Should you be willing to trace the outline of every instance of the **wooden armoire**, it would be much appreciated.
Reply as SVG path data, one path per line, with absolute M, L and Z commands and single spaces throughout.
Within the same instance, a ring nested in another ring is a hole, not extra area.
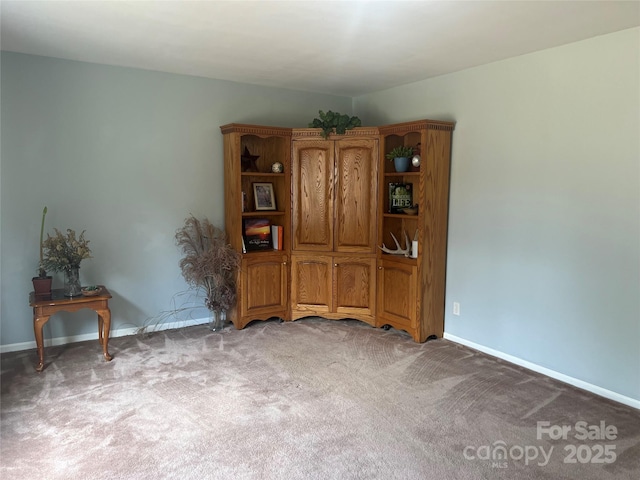
M 292 187 L 291 319 L 314 315 L 332 319 L 353 318 L 375 325 L 375 314 L 377 214 L 378 129 L 355 128 L 347 131 L 345 135 L 335 135 L 325 140 L 320 135 L 318 129 L 293 129 Z

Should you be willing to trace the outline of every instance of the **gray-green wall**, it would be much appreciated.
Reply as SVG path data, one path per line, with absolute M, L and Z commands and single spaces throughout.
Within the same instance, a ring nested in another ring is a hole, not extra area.
M 47 227 L 86 229 L 96 258 L 82 262 L 82 283 L 104 283 L 112 287 L 115 329 L 141 325 L 146 318 L 171 307 L 171 296 L 185 287 L 176 264 L 180 258 L 172 236 L 189 212 L 223 224 L 221 124 L 235 122 L 304 127 L 322 108 L 357 114 L 367 126 L 424 118 L 455 120 L 451 187 L 445 331 L 450 338 L 473 344 L 640 402 L 640 29 L 636 28 L 353 99 L 274 89 L 190 77 L 4 53 L 1 66 L 1 272 L 0 346 L 33 343 L 31 315 L 26 296 L 36 269 L 41 206 L 48 205 Z M 45 333 L 53 338 L 95 334 L 95 325 L 76 314 L 49 323 Z M 461 302 L 461 316 L 451 316 L 452 301 Z
M 353 108 L 366 124 L 383 124 L 427 117 L 455 121 L 449 217 L 445 331 L 450 335 L 640 401 L 640 29 L 636 28 L 357 98 Z M 452 316 L 452 302 L 461 303 L 461 316 Z
M 81 262 L 81 284 L 104 283 L 112 290 L 112 329 L 130 329 L 173 307 L 172 296 L 187 289 L 177 266 L 181 255 L 174 243 L 174 233 L 188 215 L 206 216 L 217 225 L 224 226 L 222 136 L 218 126 L 232 122 L 294 127 L 305 127 L 323 109 L 351 113 L 352 98 L 291 91 L 192 77 L 3 52 L 1 58 L 1 138 L 0 235 L 1 269 L 0 345 L 29 346 L 34 342 L 32 312 L 28 304 L 28 292 L 32 290 L 31 278 L 36 274 L 41 211 L 47 205 L 46 228 L 85 230 L 94 258 Z M 97 332 L 94 313 L 88 311 L 54 317 L 45 327 L 45 337 L 78 339 Z M 57 273 L 53 287 L 62 287 L 62 276 Z M 195 318 L 206 317 L 206 311 L 195 312 Z M 189 298 L 177 298 L 178 305 Z

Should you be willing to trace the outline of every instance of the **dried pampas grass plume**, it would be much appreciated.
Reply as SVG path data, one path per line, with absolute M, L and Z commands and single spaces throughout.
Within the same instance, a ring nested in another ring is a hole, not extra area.
M 175 237 L 176 243 L 184 255 L 179 264 L 183 277 L 188 284 L 197 289 L 202 289 L 206 299 L 205 304 L 209 310 L 214 311 L 229 310 L 235 305 L 237 296 L 236 284 L 237 280 L 237 273 L 240 263 L 240 255 L 228 244 L 225 232 L 212 224 L 207 219 L 199 220 L 191 216 L 186 219 L 183 227 L 177 230 Z

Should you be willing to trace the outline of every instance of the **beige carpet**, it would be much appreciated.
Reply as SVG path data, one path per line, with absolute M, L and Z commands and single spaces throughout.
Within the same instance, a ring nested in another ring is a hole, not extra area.
M 418 345 L 402 332 L 374 329 L 360 322 L 306 319 L 291 323 L 256 322 L 240 332 L 229 327 L 217 335 L 201 326 L 157 333 L 147 337 L 124 337 L 111 340 L 112 363 L 103 362 L 98 342 L 86 342 L 47 349 L 47 369 L 39 375 L 33 370 L 35 351 L 3 354 L 1 379 L 0 478 L 11 479 L 427 479 L 638 479 L 640 475 L 640 413 L 635 410 L 441 339 Z M 600 426 L 602 422 L 617 429 L 616 439 L 575 439 L 581 430 L 579 422 Z M 538 440 L 536 429 L 538 421 L 570 429 L 566 439 L 551 440 L 546 433 Z

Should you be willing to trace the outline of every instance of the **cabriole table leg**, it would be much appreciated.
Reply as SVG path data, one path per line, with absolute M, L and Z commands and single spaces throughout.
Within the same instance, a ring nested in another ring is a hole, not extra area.
M 110 329 L 111 317 L 109 308 L 102 310 L 96 310 L 98 315 L 98 319 L 99 341 L 103 348 L 103 354 L 106 361 L 111 361 L 112 357 L 108 351 L 108 344 Z
M 38 358 L 38 363 L 35 368 L 37 372 L 42 372 L 44 369 L 44 356 L 43 333 L 43 328 L 44 324 L 46 324 L 50 317 L 48 316 L 42 316 L 38 317 L 34 315 L 34 330 L 36 342 Z

